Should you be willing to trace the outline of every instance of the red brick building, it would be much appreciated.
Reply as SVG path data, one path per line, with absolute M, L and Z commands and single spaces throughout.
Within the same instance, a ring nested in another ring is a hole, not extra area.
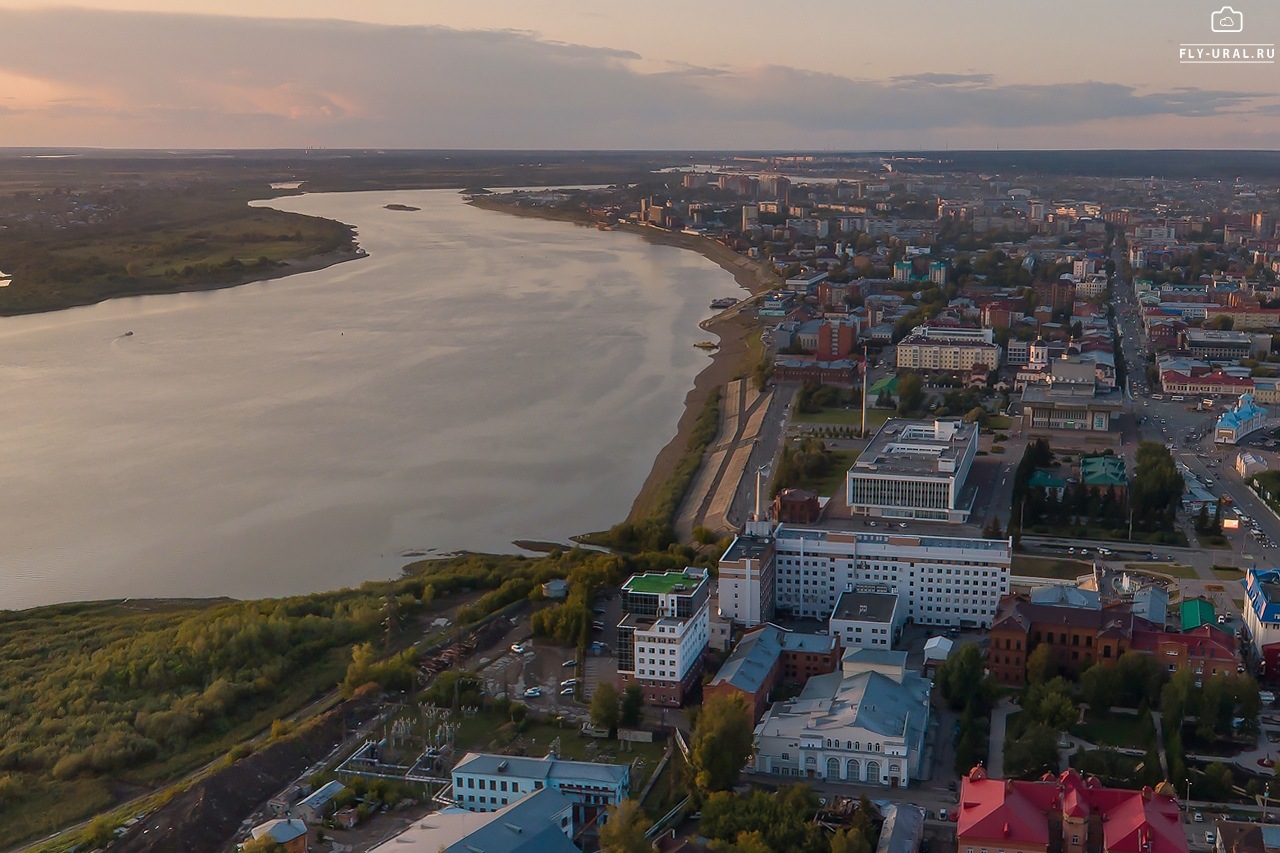
M 753 719 L 758 721 L 768 707 L 772 692 L 780 685 L 801 685 L 811 677 L 835 671 L 840 664 L 841 649 L 838 638 L 827 634 L 809 634 L 794 632 L 767 622 L 745 634 L 711 682 L 704 687 L 704 695 L 741 695 L 753 711 Z
M 813 524 L 819 519 L 820 509 L 817 493 L 797 488 L 783 489 L 774 499 L 774 518 L 778 523 L 791 524 Z
M 1013 853 L 1187 853 L 1188 847 L 1177 799 L 1168 783 L 1136 790 L 1103 787 L 1095 777 L 1083 778 L 1074 770 L 1068 770 L 1055 777 L 1048 775 L 1038 781 L 990 779 L 982 767 L 976 767 L 962 780 L 957 819 L 957 853 L 980 853 L 984 850 Z

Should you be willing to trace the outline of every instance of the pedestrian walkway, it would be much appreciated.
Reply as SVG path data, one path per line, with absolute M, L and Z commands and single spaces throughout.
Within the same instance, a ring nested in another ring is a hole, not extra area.
M 1010 714 L 1020 710 L 1009 698 L 1005 697 L 998 702 L 991 715 L 989 750 L 987 769 L 988 776 L 992 778 L 1003 778 L 1003 751 L 1006 735 L 1007 719 Z

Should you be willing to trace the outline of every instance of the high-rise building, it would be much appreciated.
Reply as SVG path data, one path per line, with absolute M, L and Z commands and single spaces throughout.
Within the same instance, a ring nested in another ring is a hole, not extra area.
M 759 206 L 752 204 L 744 204 L 742 210 L 742 225 L 741 230 L 746 231 L 752 228 L 759 226 Z
M 623 618 L 618 625 L 618 671 L 624 686 L 634 683 L 641 687 L 645 701 L 651 704 L 678 707 L 697 684 L 703 668 L 703 655 L 709 640 L 709 585 L 706 570 L 692 567 L 680 572 L 635 574 L 622 585 Z
M 964 486 L 978 447 L 978 425 L 955 419 L 941 419 L 929 421 L 894 418 L 886 421 L 848 471 L 846 485 L 848 506 L 852 515 L 889 519 L 890 523 L 908 520 L 926 520 L 963 523 L 967 521 L 975 495 Z

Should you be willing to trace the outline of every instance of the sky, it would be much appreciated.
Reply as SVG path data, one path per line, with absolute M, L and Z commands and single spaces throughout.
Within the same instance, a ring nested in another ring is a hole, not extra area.
M 786 0 L 652 0 L 612 3 L 578 0 L 88 0 L 71 7 L 32 0 L 0 0 L 0 145 L 153 148 L 438 148 L 703 149 L 1280 148 L 1280 65 L 1182 65 L 1180 44 L 1280 43 L 1280 3 L 1270 0 L 1231 1 L 1244 18 L 1242 34 L 1213 33 L 1210 15 L 1223 4 L 1186 0 Z

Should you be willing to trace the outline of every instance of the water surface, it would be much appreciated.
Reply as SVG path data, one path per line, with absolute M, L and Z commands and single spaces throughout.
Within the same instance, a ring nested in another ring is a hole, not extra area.
M 606 527 L 624 517 L 658 451 L 674 434 L 684 397 L 708 356 L 694 347 L 709 299 L 737 291 L 731 277 L 695 252 L 648 244 L 636 236 L 473 209 L 454 190 L 306 195 L 275 200 L 270 205 L 353 223 L 370 257 L 320 271 L 218 291 L 130 298 L 50 314 L 0 319 L 0 433 L 5 439 L 0 476 L 0 609 L 115 596 L 266 596 L 331 588 L 395 574 L 411 550 L 510 550 L 513 538 L 552 539 Z M 420 211 L 385 211 L 388 202 L 420 207 Z

